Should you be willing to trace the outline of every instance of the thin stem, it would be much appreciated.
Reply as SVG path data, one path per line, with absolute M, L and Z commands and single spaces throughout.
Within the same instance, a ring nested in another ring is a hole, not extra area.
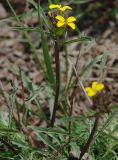
M 74 99 L 76 92 L 76 88 L 77 80 L 76 82 L 71 95 L 70 97 L 70 101 L 68 103 L 69 107 L 70 105 L 69 111 L 69 115 L 71 119 L 73 112 L 73 107 Z M 69 132 L 70 142 L 71 140 L 71 129 L 72 123 L 70 118 L 69 125 Z
M 60 70 L 59 55 L 59 48 L 58 41 L 56 38 L 55 43 L 55 50 L 54 54 L 55 58 L 55 65 L 56 79 L 56 87 L 55 96 L 55 100 L 53 110 L 51 122 L 51 127 L 55 126 L 54 125 L 56 113 L 58 106 L 59 91 L 59 87 L 60 75 Z
M 68 52 L 67 45 L 64 43 L 64 47 L 65 55 L 65 67 L 66 71 L 65 69 L 66 82 L 67 82 L 68 78 L 68 66 L 69 68 L 68 63 Z M 67 33 L 66 33 L 64 38 L 64 42 L 66 41 Z
M 71 141 L 71 133 L 72 123 L 71 119 L 73 110 L 73 97 L 70 101 L 69 103 L 68 101 L 69 108 L 70 106 L 69 110 L 69 114 L 70 118 L 68 128 L 68 132 L 69 134 L 68 145 Z M 70 152 L 70 145 L 68 148 L 68 152 Z
M 22 106 L 22 114 L 23 112 L 22 122 L 24 123 L 25 114 L 26 110 L 25 103 L 25 90 L 22 78 L 22 72 L 20 67 L 20 72 L 21 84 L 22 98 L 23 103 Z
M 55 157 L 58 159 L 57 157 L 60 153 L 60 156 L 63 152 L 66 146 L 67 147 L 69 143 L 69 139 L 63 146 L 59 147 L 59 149 L 52 155 L 48 158 L 46 159 L 49 160 L 55 159 L 56 160 Z
M 90 146 L 90 144 L 91 144 L 94 137 L 94 135 L 96 131 L 98 125 L 99 119 L 99 114 L 97 115 L 96 116 L 95 120 L 94 125 L 91 132 L 89 137 L 86 143 L 81 151 L 80 156 L 78 160 L 81 160 L 84 155 L 88 150 Z
M 73 108 L 73 102 L 69 102 L 68 100 L 68 104 L 70 108 L 69 109 L 69 115 L 71 119 Z M 68 129 L 69 135 L 69 144 L 71 141 L 71 129 L 72 123 L 70 118 L 69 123 Z M 73 100 L 72 99 L 72 101 L 73 101 Z M 72 104 L 71 105 L 71 103 L 72 103 Z
M 76 82 L 74 87 L 71 96 L 70 96 L 70 101 L 68 101 L 68 106 L 69 106 L 69 116 L 70 116 L 70 120 L 69 121 L 68 131 L 69 131 L 69 144 L 71 142 L 71 130 L 72 130 L 72 121 L 71 121 L 71 118 L 73 113 L 73 104 L 74 104 L 74 98 L 76 93 L 76 85 L 77 85 L 77 81 Z M 70 146 L 68 151 L 70 151 Z M 77 79 L 76 79 L 77 80 Z
M 20 126 L 20 130 L 21 128 L 21 124 L 20 120 L 21 122 L 20 118 L 20 114 L 18 104 L 17 98 L 15 101 L 16 105 L 17 114 L 18 118 L 18 122 Z
M 78 63 L 80 54 L 80 50 L 79 48 L 79 52 L 75 63 L 73 67 L 73 69 L 69 80 L 67 86 L 65 90 L 65 94 L 67 94 L 68 90 L 71 88 L 72 88 L 71 82 L 72 84 L 73 75 L 77 76 L 75 77 L 77 78 L 79 76 L 75 75 L 75 70 L 74 68 L 77 68 Z M 76 82 L 76 78 L 75 81 L 73 82 Z

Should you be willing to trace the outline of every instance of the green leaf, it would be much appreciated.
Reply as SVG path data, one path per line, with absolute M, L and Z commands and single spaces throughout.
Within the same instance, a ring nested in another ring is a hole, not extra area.
M 95 139 L 102 134 L 109 125 L 117 115 L 118 113 L 118 109 L 114 111 L 109 115 L 109 116 L 105 123 L 103 125 L 98 132 L 95 137 Z M 117 106 L 118 108 L 118 105 Z
M 33 32 L 44 32 L 46 34 L 50 34 L 50 33 L 46 31 L 39 28 L 40 27 L 34 27 L 36 28 L 32 27 L 27 26 L 29 27 L 16 26 L 18 27 L 13 27 L 11 28 L 12 30 L 23 31 L 21 32 L 25 31 L 30 32 L 28 31 Z
M 49 82 L 52 88 L 54 89 L 55 87 L 55 81 L 54 77 L 53 72 L 52 64 L 49 51 L 48 46 L 48 45 L 45 33 L 43 32 L 41 32 L 41 41 L 43 52 L 44 60 L 46 67 L 46 71 L 47 75 L 46 73 Z M 49 24 L 48 19 L 45 14 L 43 10 L 40 6 L 40 5 L 36 3 L 36 2 L 32 0 L 28 0 L 28 2 L 32 4 L 37 10 L 38 8 L 38 14 L 39 18 L 38 16 L 39 20 L 39 25 L 42 21 L 41 22 L 42 18 L 45 23 L 48 29 L 50 25 Z M 41 27 L 42 29 L 42 26 Z
M 44 144 L 45 144 L 53 150 L 56 151 L 55 147 L 51 141 L 50 141 L 48 136 L 42 133 L 39 133 L 35 132 L 35 134 L 36 134 L 38 139 L 44 142 Z
M 76 4 L 82 4 L 87 3 L 92 1 L 94 0 L 72 0 L 71 3 Z
M 103 82 L 104 78 L 105 71 L 105 67 L 107 60 L 108 54 L 109 53 L 105 52 L 102 57 L 100 67 L 100 82 Z
M 16 16 L 11 16 L 7 18 L 1 19 L 0 22 L 1 23 L 5 22 L 16 21 L 18 17 L 19 20 L 26 19 L 28 16 L 28 18 L 32 18 L 37 16 L 37 11 L 33 11 L 29 13 L 28 11 L 28 13 L 24 13 L 19 15 L 18 14 L 16 19 Z
M 81 37 L 79 38 L 67 41 L 64 42 L 65 45 L 65 43 L 67 44 L 76 43 L 74 42 L 82 43 L 88 41 L 92 41 L 94 39 L 90 37 Z
M 13 110 L 15 106 L 16 92 L 17 94 L 18 86 L 18 82 L 16 79 L 13 86 L 12 92 L 9 98 L 9 125 L 10 129 L 12 126 L 12 122 Z
M 31 128 L 37 131 L 35 132 L 42 133 L 51 134 L 49 133 L 55 134 L 68 135 L 68 132 L 62 131 L 62 129 L 60 127 L 59 129 L 55 128 L 45 128 L 37 127 L 39 128 L 33 127 Z
M 54 90 L 55 87 L 55 81 L 53 71 L 52 64 L 49 52 L 48 47 L 47 41 L 46 40 L 45 33 L 42 32 L 41 35 L 41 40 L 43 52 L 44 58 L 45 63 L 48 77 L 49 82 Z
M 19 131 L 15 130 L 3 128 L 0 127 L 0 131 L 4 133 L 15 133 Z
M 77 144 L 76 142 L 71 142 L 70 144 L 71 148 L 71 152 L 74 152 L 76 157 L 79 157 L 80 153 L 80 148 Z

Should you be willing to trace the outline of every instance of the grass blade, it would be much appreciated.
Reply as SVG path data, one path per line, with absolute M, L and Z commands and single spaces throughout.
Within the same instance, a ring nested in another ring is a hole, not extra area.
M 46 68 L 47 72 L 46 70 L 48 77 L 48 79 L 53 89 L 55 88 L 55 82 L 54 78 L 52 65 L 50 56 L 47 43 L 45 35 L 46 34 L 42 32 L 41 35 L 41 40 L 43 52 L 45 64 L 46 66 Z

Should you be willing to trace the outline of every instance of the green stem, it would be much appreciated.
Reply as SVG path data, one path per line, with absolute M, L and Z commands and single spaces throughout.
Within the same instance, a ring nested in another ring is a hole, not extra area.
M 66 41 L 67 34 L 65 34 L 64 40 L 64 44 L 65 58 L 65 66 L 66 68 L 65 72 L 66 76 L 65 74 L 66 78 L 66 83 L 68 79 L 68 55 L 67 44 L 65 43 Z
M 48 3 L 51 4 L 53 2 L 50 0 L 48 0 Z
M 59 90 L 60 86 L 59 88 L 60 84 L 59 86 L 60 80 L 60 70 L 59 55 L 59 48 L 58 41 L 56 38 L 55 43 L 55 54 L 54 52 L 55 60 L 55 64 L 56 78 L 56 83 L 55 98 L 53 110 L 51 122 L 51 127 L 55 126 L 54 125 L 56 114 L 56 113 L 58 106 L 59 92 Z

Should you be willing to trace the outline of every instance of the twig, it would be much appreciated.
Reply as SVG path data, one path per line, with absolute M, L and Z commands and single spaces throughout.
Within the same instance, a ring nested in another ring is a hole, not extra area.
M 79 79 L 79 84 L 81 88 L 84 93 L 84 94 L 88 101 L 91 107 L 92 105 L 93 107 L 93 102 L 92 101 L 87 94 L 83 85 L 82 81 L 80 80 Z
M 55 58 L 55 64 L 56 78 L 56 87 L 55 96 L 55 100 L 53 110 L 51 122 L 51 127 L 55 126 L 54 125 L 56 113 L 58 106 L 59 91 L 59 84 L 60 74 L 59 76 L 60 72 L 59 74 L 60 70 L 59 55 L 59 48 L 58 41 L 56 38 L 55 43 L 55 50 L 54 54 Z
M 99 119 L 99 114 L 97 114 L 95 120 L 94 125 L 91 132 L 89 137 L 86 143 L 81 151 L 80 156 L 78 160 L 81 160 L 84 155 L 87 151 L 89 149 L 90 145 L 91 144 L 94 137 L 94 135 L 96 131 L 98 125 Z

